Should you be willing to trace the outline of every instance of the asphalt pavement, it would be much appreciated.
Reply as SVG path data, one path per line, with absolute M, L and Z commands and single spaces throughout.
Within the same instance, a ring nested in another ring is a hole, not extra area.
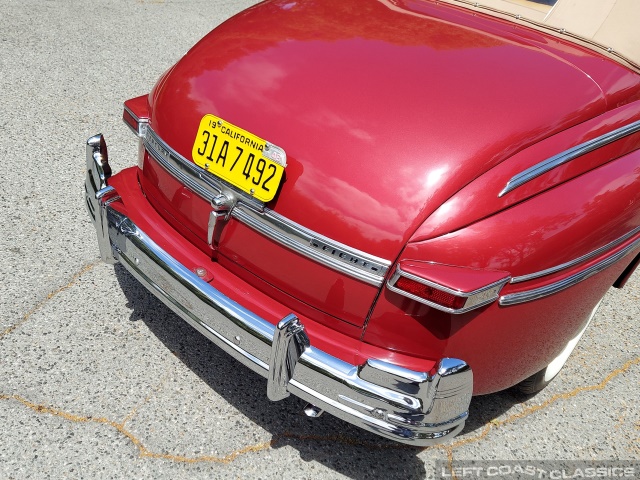
M 460 467 L 472 459 L 529 462 L 536 460 L 640 461 L 640 321 L 640 273 L 636 273 L 624 290 L 612 290 L 562 373 L 545 391 L 527 401 L 508 392 L 473 399 L 466 431 L 447 445 L 421 449 L 392 443 L 326 415 L 312 420 L 302 414 L 303 402 L 293 397 L 274 403 L 266 398 L 266 381 L 228 357 L 162 305 L 121 268 L 99 263 L 95 234 L 83 205 L 84 141 L 96 132 L 105 134 L 114 171 L 136 163 L 136 141 L 121 120 L 123 100 L 146 93 L 160 75 L 209 30 L 253 1 L 53 0 L 0 0 L 0 297 L 0 479 L 81 478 L 433 478 L 442 464 Z

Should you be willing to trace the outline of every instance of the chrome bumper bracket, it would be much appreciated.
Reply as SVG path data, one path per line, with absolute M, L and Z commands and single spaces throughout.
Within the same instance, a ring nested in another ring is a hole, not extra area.
M 102 135 L 98 134 L 88 139 L 86 146 L 86 164 L 85 195 L 85 205 L 98 234 L 98 243 L 102 261 L 109 264 L 115 264 L 116 260 L 113 255 L 108 235 L 108 226 L 106 208 L 110 202 L 119 198 L 115 190 L 106 184 L 111 176 L 111 169 L 109 165 L 106 143 Z
M 290 395 L 287 387 L 294 374 L 295 368 L 300 357 L 310 345 L 310 341 L 304 330 L 304 326 L 300 322 L 298 318 L 293 314 L 289 314 L 279 322 L 276 328 L 270 354 L 267 394 L 268 398 L 273 401 L 284 399 Z

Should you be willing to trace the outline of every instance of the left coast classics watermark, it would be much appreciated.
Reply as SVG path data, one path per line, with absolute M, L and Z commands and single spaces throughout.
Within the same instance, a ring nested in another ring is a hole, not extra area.
M 583 461 L 544 460 L 544 461 L 534 460 L 530 461 L 456 461 L 453 469 L 447 461 L 436 461 L 435 479 L 449 479 L 504 478 L 517 480 L 524 479 L 547 479 L 551 480 L 584 479 L 635 479 L 640 478 L 640 461 L 597 461 L 593 460 Z

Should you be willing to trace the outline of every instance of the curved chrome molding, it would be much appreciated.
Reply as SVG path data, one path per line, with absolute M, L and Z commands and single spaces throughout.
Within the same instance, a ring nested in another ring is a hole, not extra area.
M 497 299 L 502 288 L 509 280 L 508 276 L 503 279 L 471 292 L 464 292 L 452 289 L 439 284 L 403 271 L 398 264 L 393 275 L 387 283 L 387 288 L 391 291 L 399 294 L 418 302 L 422 303 L 438 310 L 453 314 L 461 314 L 491 303 Z M 443 306 L 407 292 L 394 286 L 400 277 L 404 277 L 414 281 L 434 288 L 453 295 L 467 298 L 463 307 L 459 309 L 454 309 Z
M 611 143 L 630 135 L 640 131 L 640 120 L 630 124 L 571 148 L 556 155 L 527 169 L 511 178 L 497 197 L 501 197 L 519 187 L 543 174 L 564 164 Z
M 222 185 L 211 175 L 201 168 L 186 159 L 176 152 L 155 134 L 149 126 L 143 139 L 144 145 L 147 150 L 154 159 L 179 181 L 201 197 L 209 202 L 222 193 Z
M 612 249 L 640 232 L 640 226 L 631 231 L 619 238 L 597 249 L 571 261 L 537 272 L 525 275 L 514 277 L 509 281 L 513 284 L 523 282 L 541 277 L 572 267 L 590 259 L 600 255 L 605 252 Z
M 381 286 L 385 276 L 391 266 L 391 262 L 368 254 L 352 248 L 322 236 L 288 220 L 267 208 L 262 212 L 257 212 L 240 204 L 232 212 L 232 216 L 267 237 L 315 261 L 360 280 L 375 286 Z
M 640 246 L 640 237 L 628 246 L 611 256 L 599 262 L 584 270 L 562 280 L 545 286 L 530 290 L 510 294 L 500 297 L 499 303 L 503 306 L 507 306 L 536 300 L 559 292 L 575 285 L 604 270 L 620 260 Z
M 178 180 L 204 199 L 211 203 L 214 198 L 223 193 L 234 198 L 237 202 L 231 212 L 231 216 L 274 241 L 321 264 L 374 286 L 381 286 L 391 265 L 390 261 L 371 255 L 328 238 L 289 220 L 264 206 L 264 204 L 222 182 L 172 149 L 148 127 L 144 140 L 145 146 L 154 159 Z

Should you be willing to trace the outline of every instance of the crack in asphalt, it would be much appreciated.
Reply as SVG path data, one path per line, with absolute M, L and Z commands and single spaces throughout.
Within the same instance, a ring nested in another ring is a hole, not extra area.
M 45 298 L 41 300 L 32 308 L 26 313 L 23 316 L 19 321 L 0 332 L 0 340 L 24 324 L 38 311 L 57 295 L 75 285 L 79 278 L 86 273 L 102 262 L 97 261 L 81 268 L 78 272 L 74 274 L 69 283 L 51 292 Z
M 224 456 L 202 456 L 192 457 L 188 456 L 154 452 L 149 449 L 130 431 L 125 428 L 125 424 L 132 419 L 140 408 L 161 389 L 167 379 L 164 379 L 148 397 L 132 409 L 122 422 L 116 422 L 105 417 L 97 417 L 76 415 L 56 408 L 41 404 L 36 404 L 19 395 L 10 395 L 0 394 L 0 400 L 15 400 L 38 414 L 48 414 L 76 423 L 95 423 L 109 426 L 115 429 L 128 439 L 138 450 L 140 458 L 162 459 L 182 463 L 214 463 L 229 464 L 241 456 L 273 448 L 277 443 L 286 439 L 294 439 L 302 441 L 325 441 L 382 450 L 389 449 L 416 449 L 415 446 L 403 444 L 386 444 L 382 445 L 369 442 L 363 442 L 357 439 L 343 436 L 301 435 L 287 432 L 274 435 L 271 440 L 248 446 L 235 450 Z M 640 356 L 627 362 L 619 368 L 611 372 L 598 384 L 578 387 L 568 392 L 556 394 L 540 404 L 529 406 L 521 411 L 501 420 L 495 419 L 486 424 L 482 431 L 476 436 L 458 440 L 448 445 L 436 445 L 423 450 L 438 449 L 446 451 L 452 478 L 456 478 L 453 466 L 454 462 L 454 452 L 457 448 L 483 440 L 491 431 L 540 411 L 561 400 L 565 400 L 585 392 L 603 390 L 612 379 L 626 372 L 634 366 L 640 364 Z
M 0 394 L 0 400 L 9 400 L 13 399 L 28 408 L 39 414 L 47 414 L 61 418 L 74 423 L 93 423 L 110 426 L 127 438 L 139 451 L 139 457 L 162 459 L 185 463 L 196 463 L 200 462 L 221 463 L 225 464 L 233 461 L 239 456 L 251 452 L 263 450 L 270 447 L 271 442 L 266 442 L 262 444 L 248 446 L 233 452 L 223 457 L 209 456 L 195 457 L 191 457 L 153 452 L 146 447 L 133 433 L 125 428 L 125 421 L 121 422 L 116 422 L 105 417 L 82 416 L 67 412 L 56 408 L 41 404 L 36 404 L 19 395 L 8 395 Z
M 481 432 L 476 436 L 456 441 L 450 445 L 436 446 L 451 450 L 451 458 L 449 465 L 451 472 L 452 478 L 457 478 L 453 466 L 453 450 L 464 445 L 481 441 L 489 434 L 492 429 L 501 427 L 528 416 L 546 408 L 560 400 L 566 400 L 574 397 L 581 393 L 592 391 L 602 391 L 612 379 L 628 371 L 632 366 L 640 364 L 640 357 L 637 358 L 627 361 L 624 365 L 608 374 L 600 383 L 593 385 L 578 387 L 568 392 L 556 394 L 540 404 L 528 406 L 521 411 L 501 420 L 494 419 L 487 423 Z

